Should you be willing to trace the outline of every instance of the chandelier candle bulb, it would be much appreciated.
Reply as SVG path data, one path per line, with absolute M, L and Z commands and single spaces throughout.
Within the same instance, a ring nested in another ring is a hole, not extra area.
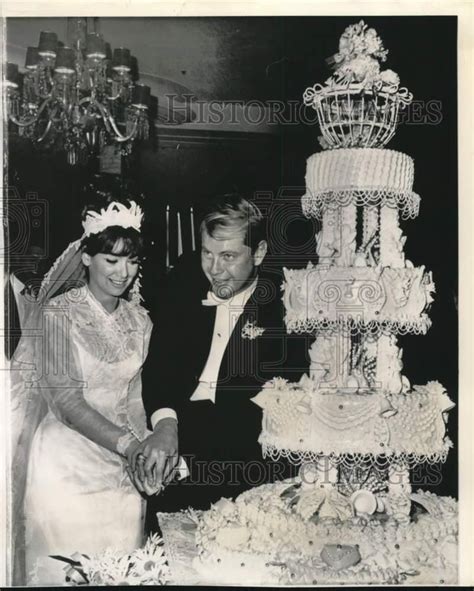
M 9 86 L 17 88 L 18 87 L 19 79 L 19 72 L 18 65 L 11 63 L 7 63 L 7 69 L 6 78 L 9 84 Z
M 27 52 L 25 62 L 25 68 L 29 70 L 36 70 L 40 59 L 38 49 L 37 47 L 31 47 L 31 46 L 27 48 Z
M 54 57 L 56 54 L 58 43 L 57 33 L 46 31 L 42 31 L 40 34 L 40 38 L 38 47 L 39 55 L 46 57 Z
M 74 49 L 67 47 L 63 47 L 58 49 L 56 59 L 55 68 L 55 72 L 62 74 L 73 74 L 75 71 L 75 60 Z
M 114 70 L 119 71 L 130 71 L 131 67 L 130 68 L 131 62 L 131 57 L 130 50 L 125 48 L 116 48 L 113 53 L 113 57 L 112 66 Z
M 106 70 L 106 74 L 105 74 L 107 82 L 107 83 L 112 84 L 113 82 L 113 76 L 114 72 L 112 68 L 110 60 L 107 58 L 106 62 L 107 62 Z
M 147 109 L 149 105 L 150 99 L 150 95 L 151 91 L 150 87 L 145 85 L 138 84 L 133 87 L 132 102 L 132 106 L 143 109 Z
M 88 58 L 105 59 L 107 54 L 106 55 L 106 50 L 105 43 L 103 39 L 99 34 L 95 33 L 88 33 L 86 39 L 86 55 Z
M 113 58 L 111 46 L 109 42 L 105 42 L 105 50 L 106 58 L 111 64 Z

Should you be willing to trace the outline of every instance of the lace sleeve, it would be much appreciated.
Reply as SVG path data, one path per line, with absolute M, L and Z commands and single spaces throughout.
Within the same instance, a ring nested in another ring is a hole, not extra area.
M 78 352 L 71 336 L 71 327 L 69 318 L 66 310 L 53 306 L 43 311 L 43 343 L 41 365 L 41 376 L 38 381 L 41 392 L 51 410 L 60 421 L 69 427 L 77 431 L 92 441 L 112 451 L 117 451 L 120 439 L 130 433 L 126 430 L 115 425 L 87 403 L 83 394 L 83 384 Z
M 146 316 L 144 334 L 144 342 L 145 344 L 144 349 L 144 353 L 143 362 L 144 362 L 148 354 L 150 341 L 152 332 L 153 326 L 152 322 L 147 314 Z
M 146 427 L 146 419 L 142 396 L 142 367 L 130 382 L 128 397 L 128 419 L 130 427 L 134 434 L 141 440 L 148 436 L 150 432 Z M 144 345 L 142 359 L 142 366 L 148 355 L 150 339 L 153 326 L 151 321 L 147 313 L 142 313 L 141 322 L 143 326 L 143 341 Z

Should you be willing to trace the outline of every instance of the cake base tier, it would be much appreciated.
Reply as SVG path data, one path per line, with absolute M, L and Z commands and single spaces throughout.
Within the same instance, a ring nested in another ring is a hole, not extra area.
M 170 560 L 173 581 L 178 584 L 268 585 L 281 584 L 291 585 L 358 584 L 455 584 L 457 580 L 457 504 L 455 500 L 420 491 L 416 495 L 425 500 L 430 511 L 419 514 L 408 524 L 402 525 L 390 520 L 375 519 L 361 523 L 351 519 L 341 523 L 323 519 L 317 523 L 305 522 L 284 505 L 279 495 L 289 483 L 282 482 L 255 488 L 241 495 L 233 502 L 222 499 L 207 512 L 171 514 L 158 514 Z

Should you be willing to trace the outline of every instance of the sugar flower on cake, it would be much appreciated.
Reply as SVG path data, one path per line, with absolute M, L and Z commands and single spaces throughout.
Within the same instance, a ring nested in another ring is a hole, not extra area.
M 315 383 L 313 379 L 306 374 L 303 374 L 303 375 L 300 379 L 298 384 L 301 389 L 305 392 L 309 393 L 313 393 L 315 389 Z
M 337 63 L 347 60 L 354 56 L 362 53 L 373 56 L 385 62 L 388 51 L 384 49 L 382 41 L 373 28 L 369 29 L 362 19 L 359 23 L 348 26 L 340 38 L 339 47 L 339 53 L 336 54 L 333 59 Z
M 390 94 L 398 93 L 401 101 L 407 104 L 413 99 L 406 89 L 399 90 L 400 79 L 397 73 L 390 69 L 381 71 L 380 63 L 386 61 L 388 52 L 384 47 L 381 39 L 373 28 L 370 28 L 362 20 L 358 23 L 347 27 L 340 39 L 338 52 L 326 61 L 334 67 L 334 73 L 326 81 L 324 87 L 319 84 L 305 90 L 304 101 L 307 106 L 318 100 L 318 96 L 329 94 L 339 91 L 352 85 L 357 85 L 364 91 L 384 92 Z
M 271 380 L 267 381 L 263 386 L 264 389 L 272 389 L 281 391 L 289 389 L 288 388 L 288 380 L 285 379 L 280 377 L 276 377 Z
M 441 396 L 446 393 L 446 390 L 442 384 L 435 380 L 431 380 L 433 381 L 428 381 L 426 385 L 414 385 L 413 388 L 417 393 L 433 396 Z
M 400 79 L 397 73 L 390 69 L 389 69 L 382 71 L 380 74 L 380 80 L 384 85 L 391 86 L 398 88 L 398 87 L 400 83 Z
M 360 55 L 340 66 L 334 76 L 327 80 L 327 84 L 334 85 L 341 83 L 345 84 L 358 83 L 374 84 L 375 80 L 378 76 L 380 72 L 380 67 L 377 61 L 366 55 Z
M 223 516 L 227 518 L 231 518 L 235 516 L 236 512 L 237 512 L 235 504 L 229 499 L 225 498 L 221 498 L 221 499 L 212 505 L 212 509 L 218 512 Z

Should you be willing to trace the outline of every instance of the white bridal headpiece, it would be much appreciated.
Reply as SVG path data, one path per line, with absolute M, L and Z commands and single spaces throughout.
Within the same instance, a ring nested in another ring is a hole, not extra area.
M 143 213 L 139 205 L 132 200 L 129 207 L 123 204 L 113 201 L 107 207 L 100 210 L 100 212 L 92 211 L 87 211 L 85 219 L 82 224 L 84 229 L 84 235 L 87 236 L 98 233 L 111 226 L 120 226 L 124 228 L 133 228 L 138 231 L 140 230 Z

